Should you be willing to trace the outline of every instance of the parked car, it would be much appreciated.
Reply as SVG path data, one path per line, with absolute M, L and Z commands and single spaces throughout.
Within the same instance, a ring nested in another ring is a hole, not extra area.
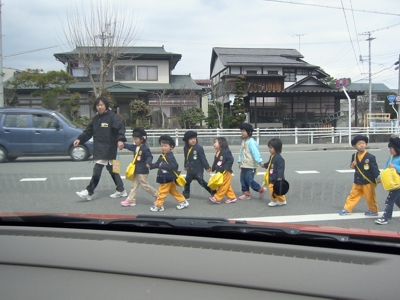
M 46 109 L 16 108 L 0 108 L 0 163 L 7 161 L 13 161 L 19 157 L 24 156 L 60 156 L 69 155 L 73 161 L 80 161 L 85 160 L 93 154 L 93 145 L 92 141 L 74 147 L 73 142 L 83 130 L 77 126 L 60 113 Z

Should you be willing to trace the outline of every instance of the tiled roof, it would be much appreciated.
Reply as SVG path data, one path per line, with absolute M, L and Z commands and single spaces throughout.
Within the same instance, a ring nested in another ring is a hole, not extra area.
M 319 66 L 312 65 L 302 60 L 303 55 L 294 49 L 270 48 L 226 48 L 216 47 L 213 48 L 210 66 L 210 74 L 217 58 L 218 57 L 225 66 L 263 66 L 296 67 L 310 68 L 317 69 Z
M 170 60 L 170 69 L 173 70 L 183 55 L 175 53 L 165 51 L 164 47 L 126 47 L 121 50 L 121 59 L 124 59 L 124 57 L 131 59 L 151 59 Z M 54 56 L 56 59 L 64 63 L 73 60 L 76 55 L 81 52 L 82 49 L 89 53 L 96 54 L 95 47 L 78 47 L 73 50 L 68 52 L 59 53 L 55 53 Z
M 392 91 L 392 90 L 382 83 L 373 83 L 371 84 L 372 92 L 375 93 L 391 93 Z M 349 89 L 360 90 L 369 91 L 369 83 L 351 83 L 348 87 Z

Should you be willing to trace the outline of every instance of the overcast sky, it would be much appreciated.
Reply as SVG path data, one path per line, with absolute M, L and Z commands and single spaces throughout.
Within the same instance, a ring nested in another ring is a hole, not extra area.
M 299 50 L 306 62 L 319 66 L 335 78 L 350 77 L 353 82 L 368 82 L 369 66 L 368 62 L 369 44 L 366 40 L 367 35 L 361 35 L 369 31 L 374 39 L 371 44 L 373 83 L 383 83 L 393 89 L 398 87 L 399 73 L 393 65 L 399 58 L 400 50 L 400 9 L 399 0 L 327 0 L 323 1 L 311 0 L 273 1 L 253 0 L 108 0 L 126 5 L 129 14 L 134 16 L 140 32 L 136 46 L 164 46 L 167 51 L 181 54 L 182 58 L 172 74 L 191 74 L 194 79 L 209 79 L 211 51 L 213 47 L 270 48 L 287 48 Z M 61 19 L 65 20 L 66 10 L 89 0 L 50 1 L 46 0 L 1 0 L 3 66 L 23 70 L 29 68 L 40 68 L 46 71 L 63 69 L 63 65 L 54 58 L 53 54 L 73 49 L 60 47 L 64 40 L 61 29 Z

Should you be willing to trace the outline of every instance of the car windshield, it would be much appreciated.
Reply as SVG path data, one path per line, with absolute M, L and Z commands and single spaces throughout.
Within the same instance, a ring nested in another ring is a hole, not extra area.
M 79 126 L 78 126 L 69 119 L 67 118 L 62 114 L 58 112 L 55 112 L 56 115 L 60 118 L 66 123 L 67 123 L 68 126 L 74 128 L 79 128 Z
M 400 49 L 394 38 L 399 34 L 398 15 L 392 13 L 398 1 L 386 0 L 377 3 L 353 0 L 352 9 L 318 6 L 280 1 L 209 1 L 178 1 L 167 5 L 165 1 L 100 1 L 88 5 L 84 0 L 51 3 L 15 0 L 2 5 L 2 43 L 4 50 L 4 100 L 0 117 L 0 213 L 4 216 L 30 214 L 81 215 L 112 219 L 131 218 L 141 215 L 207 218 L 218 218 L 271 226 L 286 226 L 315 232 L 352 233 L 379 238 L 400 235 L 400 190 L 394 182 L 392 188 L 383 184 L 381 175 L 391 170 L 395 179 L 400 171 L 400 145 L 398 71 Z M 34 117 L 43 109 L 51 110 L 67 125 L 62 128 L 34 126 Z M 176 177 L 183 177 L 186 183 L 179 184 Z

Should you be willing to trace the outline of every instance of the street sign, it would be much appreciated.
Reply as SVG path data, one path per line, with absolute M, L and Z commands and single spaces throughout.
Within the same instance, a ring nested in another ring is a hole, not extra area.
M 390 103 L 391 104 L 393 104 L 394 100 L 395 102 L 396 96 L 397 95 L 389 95 L 388 94 L 387 99 Z
M 336 87 L 338 88 L 352 84 L 351 83 L 351 82 L 350 78 L 341 78 L 337 80 L 336 81 Z

